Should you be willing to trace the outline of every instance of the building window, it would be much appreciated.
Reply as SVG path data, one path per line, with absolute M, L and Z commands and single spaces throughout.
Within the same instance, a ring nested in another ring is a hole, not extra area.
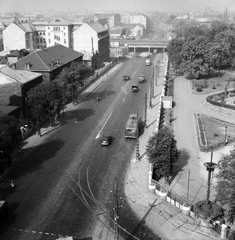
M 66 33 L 64 33 L 64 38 L 66 35 Z
M 66 39 L 64 39 L 64 44 L 66 44 Z
M 48 30 L 50 30 L 50 27 L 48 27 Z
M 60 27 L 53 27 L 53 30 L 56 31 L 60 31 Z
M 65 27 L 62 28 L 65 30 Z
M 49 38 L 49 44 L 51 44 L 51 40 Z

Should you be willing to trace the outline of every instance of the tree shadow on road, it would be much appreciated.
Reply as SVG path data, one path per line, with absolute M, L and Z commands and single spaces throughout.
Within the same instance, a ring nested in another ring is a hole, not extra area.
M 79 95 L 79 102 L 83 102 L 91 100 L 97 100 L 97 97 L 101 98 L 100 99 L 100 101 L 108 96 L 113 95 L 117 92 L 116 91 L 110 90 L 106 91 L 101 91 L 99 92 L 95 91 L 83 93 L 80 97 Z
M 189 151 L 184 148 L 182 149 L 180 149 L 180 153 L 179 157 L 177 161 L 173 166 L 172 172 L 171 173 L 171 177 L 169 181 L 169 184 L 171 184 L 171 183 L 177 175 L 178 173 L 182 171 L 184 167 L 188 164 L 188 161 L 190 157 Z
M 79 109 L 68 111 L 67 111 L 64 118 L 61 122 L 63 124 L 64 124 L 69 121 L 73 119 L 77 121 L 82 121 L 89 117 L 95 113 L 94 109 L 93 109 L 81 108 L 83 109 Z
M 17 179 L 18 179 L 27 175 L 31 173 L 33 173 L 39 171 L 44 168 L 49 168 L 44 170 L 53 171 L 55 170 L 51 169 L 50 168 L 49 170 L 50 166 L 46 164 L 48 160 L 51 160 L 50 164 L 54 164 L 55 158 L 54 158 L 59 150 L 64 147 L 65 143 L 64 141 L 58 139 L 56 140 L 52 140 L 46 141 L 46 142 L 37 146 L 26 148 L 23 149 L 23 155 L 22 159 L 13 164 L 10 171 L 4 175 L 4 179 L 3 180 L 4 182 L 9 180 L 10 179 L 14 179 L 17 185 Z

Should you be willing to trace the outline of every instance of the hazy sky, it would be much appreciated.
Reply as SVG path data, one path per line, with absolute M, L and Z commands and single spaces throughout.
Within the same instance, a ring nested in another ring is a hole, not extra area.
M 205 11 L 206 6 L 210 1 L 210 6 L 211 10 L 219 12 L 224 12 L 225 8 L 227 7 L 229 11 L 235 11 L 235 0 L 0 0 L 0 13 L 9 12 L 28 12 L 47 11 L 45 10 L 54 11 L 71 11 L 81 13 L 96 11 L 106 11 L 110 10 L 123 11 L 137 11 L 141 12 L 150 11 L 178 12 L 197 11 Z

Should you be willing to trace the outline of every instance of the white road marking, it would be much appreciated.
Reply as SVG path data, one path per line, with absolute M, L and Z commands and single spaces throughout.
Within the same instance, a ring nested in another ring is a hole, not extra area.
M 100 136 L 100 134 L 108 121 L 112 114 L 112 111 L 109 116 L 102 127 L 95 139 L 99 138 Z
M 125 90 L 123 86 L 122 88 L 125 94 L 127 94 L 126 90 Z

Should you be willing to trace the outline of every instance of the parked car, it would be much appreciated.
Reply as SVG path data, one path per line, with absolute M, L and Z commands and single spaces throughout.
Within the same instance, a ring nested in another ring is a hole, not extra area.
M 131 91 L 134 92 L 138 92 L 139 89 L 137 84 L 133 84 L 131 88 Z
M 110 135 L 105 135 L 102 140 L 101 145 L 103 146 L 107 146 L 111 144 L 112 140 L 112 136 Z
M 130 80 L 130 76 L 129 75 L 125 75 L 124 74 L 123 79 L 126 81 Z
M 145 80 L 145 75 L 141 74 L 140 76 L 139 74 L 139 82 L 141 83 L 145 82 L 146 78 Z

